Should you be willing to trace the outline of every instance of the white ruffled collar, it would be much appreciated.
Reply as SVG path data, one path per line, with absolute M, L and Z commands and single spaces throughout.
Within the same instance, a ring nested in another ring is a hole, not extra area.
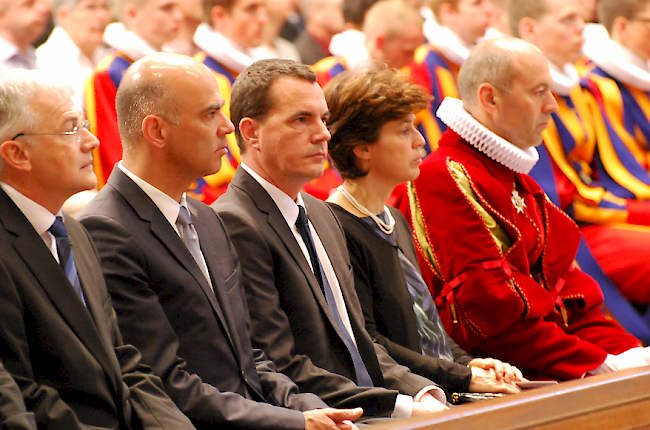
M 597 66 L 616 79 L 624 83 L 640 89 L 644 91 L 650 91 L 650 66 L 635 54 L 617 42 L 607 38 L 607 40 L 601 40 L 599 44 L 589 44 L 585 45 L 585 53 Z
M 428 41 L 433 45 L 448 59 L 458 66 L 462 65 L 469 55 L 471 47 L 466 44 L 462 39 L 451 30 L 449 28 L 438 25 L 436 26 L 431 26 L 425 35 Z
M 528 174 L 539 159 L 539 154 L 535 148 L 521 149 L 496 134 L 479 122 L 468 112 L 464 108 L 461 100 L 450 97 L 446 97 L 441 104 L 436 114 L 446 125 L 478 150 L 493 160 L 518 173 Z
M 369 59 L 369 54 L 365 44 L 365 35 L 361 32 L 357 30 L 346 30 L 344 32 L 334 35 L 330 41 L 329 50 L 334 56 L 343 57 L 348 68 L 354 69 L 359 65 L 368 61 Z
M 122 23 L 116 22 L 117 23 L 112 23 L 107 26 L 104 33 L 104 41 L 110 46 L 125 54 L 131 59 L 136 61 L 145 56 L 157 51 L 143 39 L 133 32 L 126 29 Z
M 240 47 L 205 23 L 201 23 L 197 28 L 193 37 L 194 43 L 203 51 L 215 60 L 236 73 L 240 73 L 252 64 L 255 60 L 252 56 L 247 53 Z
M 569 62 L 562 69 L 549 61 L 549 67 L 552 78 L 553 79 L 552 92 L 564 97 L 569 96 L 571 92 L 580 82 L 580 76 L 575 66 Z

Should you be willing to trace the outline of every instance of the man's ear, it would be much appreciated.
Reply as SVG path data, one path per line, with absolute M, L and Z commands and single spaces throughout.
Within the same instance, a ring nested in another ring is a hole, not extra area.
M 478 104 L 487 112 L 492 115 L 496 113 L 500 107 L 503 96 L 503 94 L 490 83 L 485 82 L 478 86 L 477 92 Z
M 57 9 L 55 13 L 57 17 L 58 22 L 60 23 L 64 23 L 70 12 L 66 6 L 62 6 Z
M 126 22 L 130 22 L 135 16 L 137 13 L 137 9 L 135 5 L 131 3 L 129 3 L 124 6 L 123 12 L 123 16 Z
M 223 6 L 217 5 L 213 6 L 213 7 L 210 12 L 210 23 L 212 27 L 216 29 L 217 27 L 217 23 L 221 21 L 226 14 L 226 10 Z
M 629 25 L 630 23 L 628 19 L 622 16 L 617 16 L 614 20 L 612 24 L 612 34 L 609 36 L 614 40 L 620 42 L 621 38 L 625 38 L 627 34 Z
M 258 151 L 260 150 L 259 143 L 259 131 L 260 125 L 258 121 L 249 117 L 245 117 L 240 120 L 239 126 L 239 131 L 247 146 Z
M 537 27 L 536 26 L 536 21 L 529 17 L 525 17 L 520 20 L 518 27 L 521 38 L 528 41 L 531 37 L 535 35 Z
M 165 145 L 166 135 L 164 119 L 156 115 L 147 115 L 142 122 L 142 132 L 145 139 L 148 143 L 158 148 L 163 148 Z
M 0 143 L 0 156 L 3 160 L 6 166 L 10 166 L 11 168 L 27 172 L 32 170 L 32 164 L 30 156 L 31 145 L 11 140 Z

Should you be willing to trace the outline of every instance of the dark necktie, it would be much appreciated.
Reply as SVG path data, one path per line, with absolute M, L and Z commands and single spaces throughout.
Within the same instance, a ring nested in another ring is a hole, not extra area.
M 199 238 L 194 225 L 191 220 L 191 217 L 186 207 L 181 205 L 177 221 L 182 239 L 209 284 L 211 284 L 208 270 L 200 248 Z
M 59 263 L 72 285 L 75 291 L 84 303 L 85 305 L 85 300 L 71 250 L 71 243 L 61 217 L 57 216 L 53 224 L 48 230 L 55 238 L 56 242 L 57 252 L 59 259 Z
M 331 288 L 326 276 L 324 274 L 314 243 L 309 227 L 307 215 L 303 207 L 298 204 L 299 214 L 295 224 L 307 248 L 312 264 L 313 271 L 321 287 L 332 315 L 342 336 L 344 342 L 352 358 L 358 386 L 374 386 L 372 381 L 364 364 L 357 347 L 353 341 L 351 336 L 344 324 L 340 314 Z

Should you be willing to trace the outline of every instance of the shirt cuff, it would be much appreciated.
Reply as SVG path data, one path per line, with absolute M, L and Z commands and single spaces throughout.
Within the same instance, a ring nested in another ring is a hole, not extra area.
M 433 385 L 430 385 L 423 388 L 413 397 L 401 394 L 398 394 L 393 413 L 391 414 L 391 418 L 409 418 L 412 416 L 413 404 L 414 401 L 419 401 L 422 396 L 427 393 L 431 394 L 434 398 L 444 404 L 446 404 L 446 395 L 442 389 Z

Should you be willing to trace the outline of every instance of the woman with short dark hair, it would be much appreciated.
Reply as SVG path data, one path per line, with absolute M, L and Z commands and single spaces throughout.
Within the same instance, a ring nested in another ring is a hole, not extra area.
M 414 124 L 416 112 L 426 109 L 429 98 L 422 89 L 394 71 L 377 70 L 363 73 L 345 72 L 330 82 L 324 89 L 330 113 L 327 124 L 332 136 L 329 146 L 330 156 L 344 182 L 328 200 L 344 227 L 355 278 L 355 285 L 363 311 L 367 330 L 375 341 L 384 346 L 397 362 L 441 385 L 448 394 L 467 391 L 515 393 L 519 391 L 513 381 L 523 379 L 519 369 L 494 359 L 475 359 L 459 347 L 444 331 L 430 292 L 421 277 L 410 228 L 405 218 L 396 209 L 387 207 L 384 203 L 398 184 L 418 178 L 424 140 Z

